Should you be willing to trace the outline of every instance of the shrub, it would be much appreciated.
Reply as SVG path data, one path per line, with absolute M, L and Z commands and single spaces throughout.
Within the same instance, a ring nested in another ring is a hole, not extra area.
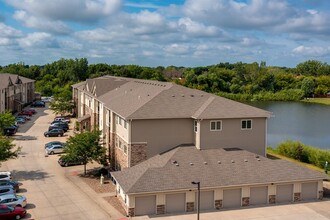
M 326 161 L 330 162 L 330 150 L 321 149 L 314 147 L 302 144 L 301 142 L 297 141 L 288 140 L 278 145 L 276 149 L 275 150 L 277 153 L 287 157 L 295 159 L 299 161 L 312 164 L 318 167 L 323 169 Z

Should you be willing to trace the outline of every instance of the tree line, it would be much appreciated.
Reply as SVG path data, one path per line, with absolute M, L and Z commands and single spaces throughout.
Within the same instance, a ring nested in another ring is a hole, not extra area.
M 299 64 L 293 68 L 271 66 L 267 66 L 265 62 L 244 63 L 240 62 L 234 63 L 220 63 L 215 65 L 200 67 L 177 67 L 173 66 L 163 67 L 146 67 L 135 65 L 111 65 L 102 63 L 96 64 L 88 64 L 87 58 L 73 59 L 62 59 L 42 66 L 38 65 L 26 65 L 22 63 L 11 64 L 6 66 L 0 66 L 0 72 L 16 74 L 36 80 L 36 91 L 40 92 L 43 96 L 60 96 L 71 100 L 71 85 L 78 82 L 91 78 L 108 75 L 173 82 L 184 86 L 201 90 L 236 100 L 246 101 L 254 100 L 297 101 L 307 97 L 324 97 L 330 90 L 330 66 L 326 63 L 315 60 L 309 60 Z

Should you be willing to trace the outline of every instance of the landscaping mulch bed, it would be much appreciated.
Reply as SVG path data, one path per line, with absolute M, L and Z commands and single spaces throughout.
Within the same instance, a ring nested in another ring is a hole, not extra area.
M 109 197 L 105 197 L 103 198 L 118 211 L 125 216 L 126 214 L 126 213 L 118 198 L 115 196 L 111 196 Z
M 114 185 L 109 179 L 105 178 L 104 180 L 104 184 L 102 184 L 100 183 L 100 179 L 99 177 L 91 176 L 84 176 L 82 175 L 81 177 L 83 181 L 87 184 L 97 193 L 106 193 L 115 192 L 115 187 Z

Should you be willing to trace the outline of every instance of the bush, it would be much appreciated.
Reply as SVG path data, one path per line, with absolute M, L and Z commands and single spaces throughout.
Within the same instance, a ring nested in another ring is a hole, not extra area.
M 299 161 L 312 164 L 318 167 L 323 169 L 326 161 L 330 162 L 330 150 L 326 150 L 302 144 L 301 142 L 297 141 L 288 140 L 278 145 L 276 149 L 275 150 L 277 153 L 287 157 L 295 159 Z

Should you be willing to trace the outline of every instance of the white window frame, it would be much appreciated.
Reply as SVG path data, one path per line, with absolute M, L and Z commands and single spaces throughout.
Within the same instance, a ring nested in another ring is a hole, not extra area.
M 122 149 L 122 143 L 119 139 L 119 149 L 123 150 Z
M 214 120 L 210 121 L 210 131 L 221 131 L 222 129 L 222 120 Z M 214 129 L 212 129 L 212 123 L 215 123 Z M 217 127 L 217 123 L 220 123 L 220 128 Z
M 252 130 L 253 126 L 252 125 L 252 119 L 244 119 L 242 120 L 241 121 L 241 130 Z M 246 127 L 243 127 L 243 122 L 245 122 Z M 250 127 L 248 127 L 248 121 L 250 121 Z
M 127 145 L 125 143 L 123 146 L 124 154 L 127 155 Z
M 197 133 L 198 131 L 198 121 L 196 120 L 194 120 L 194 132 Z
M 125 119 L 124 122 L 124 128 L 127 129 L 127 123 Z

